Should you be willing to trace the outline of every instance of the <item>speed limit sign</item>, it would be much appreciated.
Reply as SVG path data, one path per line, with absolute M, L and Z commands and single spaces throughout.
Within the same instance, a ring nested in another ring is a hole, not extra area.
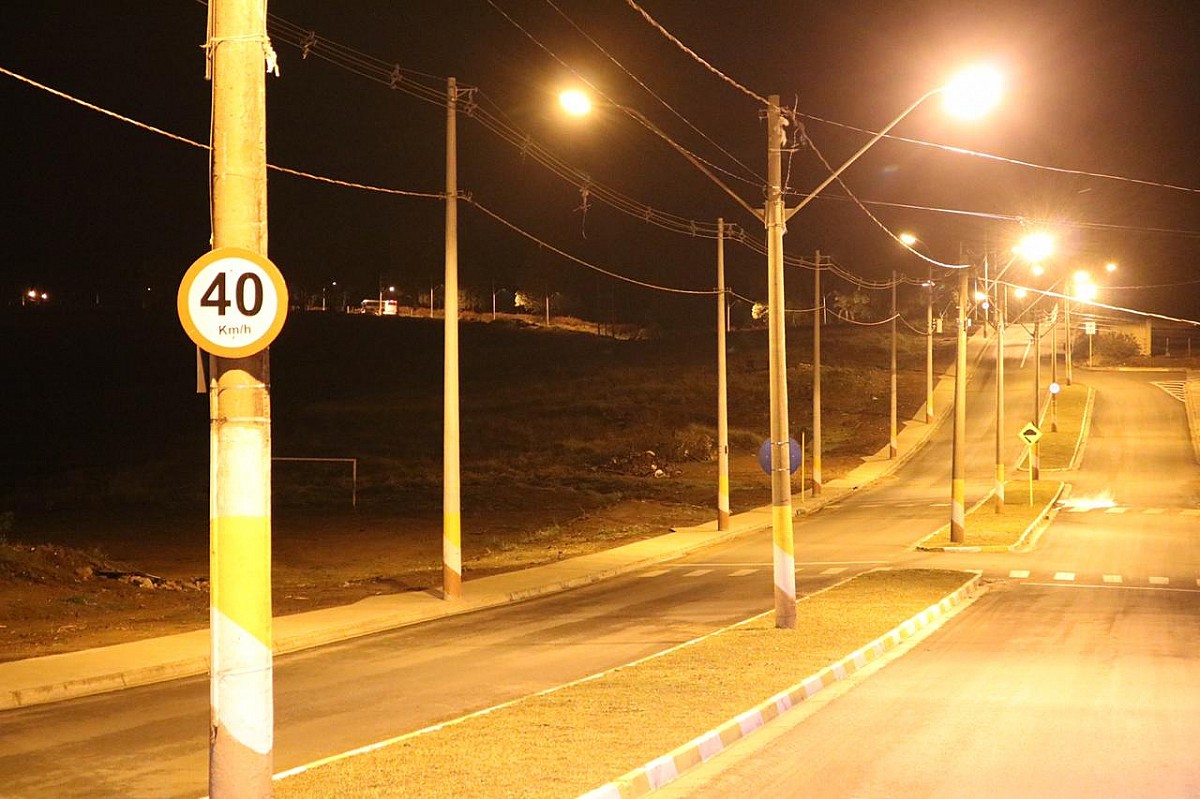
M 288 295 L 285 281 L 276 266 L 263 256 L 241 248 L 226 247 L 213 250 L 195 261 L 185 274 L 178 291 L 177 304 L 179 318 L 188 336 L 202 349 L 218 357 L 239 358 L 256 354 L 270 345 L 283 326 L 288 308 Z

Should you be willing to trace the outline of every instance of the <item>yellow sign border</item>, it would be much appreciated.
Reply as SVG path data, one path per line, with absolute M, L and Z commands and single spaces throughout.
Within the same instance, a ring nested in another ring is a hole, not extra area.
M 1018 432 L 1018 437 L 1028 445 L 1031 446 L 1039 441 L 1043 435 L 1042 430 L 1032 423 L 1029 423 Z M 1026 435 L 1027 431 L 1031 434 L 1027 437 Z
M 280 332 L 286 319 L 289 301 L 286 283 L 279 269 L 267 258 L 252 251 L 236 247 L 222 247 L 211 251 L 198 258 L 189 268 L 182 279 L 177 295 L 177 313 L 185 332 L 192 341 L 203 350 L 218 357 L 231 358 L 242 358 L 257 354 L 268 347 Z M 250 261 L 262 269 L 268 277 L 276 292 L 277 304 L 275 317 L 264 333 L 253 342 L 237 347 L 227 347 L 204 336 L 192 318 L 188 298 L 191 288 L 201 271 L 214 262 L 228 258 L 239 258 Z

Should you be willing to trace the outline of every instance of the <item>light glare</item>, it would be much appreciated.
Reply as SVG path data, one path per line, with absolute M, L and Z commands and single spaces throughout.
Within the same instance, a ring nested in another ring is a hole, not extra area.
M 1037 264 L 1049 257 L 1053 253 L 1055 241 L 1053 236 L 1046 232 L 1035 232 L 1027 235 L 1022 238 L 1018 245 L 1014 247 L 1014 252 L 1031 262 Z
M 567 113 L 576 116 L 583 116 L 590 113 L 592 106 L 590 99 L 582 91 L 576 90 L 568 90 L 560 93 L 560 104 Z
M 898 235 L 898 240 L 906 246 L 911 247 L 919 240 L 914 234 L 907 232 L 903 232 Z
M 944 106 L 949 113 L 963 119 L 978 119 L 989 113 L 999 102 L 1003 87 L 1003 79 L 1001 74 L 995 67 L 988 65 L 978 65 L 964 70 L 954 77 L 944 89 Z

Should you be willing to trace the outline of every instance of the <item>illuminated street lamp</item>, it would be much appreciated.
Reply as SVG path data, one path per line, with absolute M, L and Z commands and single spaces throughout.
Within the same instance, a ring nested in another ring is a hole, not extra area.
M 619 106 L 666 142 L 765 225 L 768 260 L 769 362 L 771 397 L 771 427 L 772 521 L 776 627 L 792 629 L 796 626 L 794 545 L 787 404 L 784 313 L 783 239 L 785 222 L 810 203 L 851 165 L 929 98 L 942 93 L 948 112 L 963 118 L 978 118 L 998 102 L 1002 81 L 997 71 L 990 67 L 976 67 L 958 74 L 953 80 L 922 95 L 882 128 L 793 208 L 784 209 L 781 154 L 786 144 L 786 122 L 780 110 L 778 94 L 767 97 L 767 133 L 768 181 L 765 206 L 761 211 L 748 204 L 697 159 L 632 108 Z M 965 438 L 965 423 L 959 418 L 965 406 L 965 299 L 960 292 L 959 347 L 955 389 L 956 403 L 955 437 L 961 443 Z M 965 486 L 962 459 L 956 457 L 952 482 L 952 534 L 956 519 L 961 540 Z M 577 115 L 589 111 L 591 104 L 574 91 L 559 96 L 564 109 Z M 819 420 L 814 412 L 814 495 L 819 493 L 820 479 L 816 467 L 820 447 Z M 818 406 L 819 366 L 814 362 L 814 411 Z

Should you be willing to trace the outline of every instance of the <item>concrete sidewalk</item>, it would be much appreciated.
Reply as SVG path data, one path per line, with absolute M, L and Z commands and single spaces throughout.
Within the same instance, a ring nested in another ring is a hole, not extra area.
M 727 540 L 769 529 L 771 522 L 770 506 L 733 515 L 729 531 L 717 531 L 715 521 L 598 553 L 531 568 L 467 581 L 460 601 L 444 601 L 434 592 L 416 592 L 370 597 L 350 605 L 278 617 L 273 622 L 274 652 L 283 654 L 570 589 L 674 559 Z M 0 710 L 36 705 L 202 674 L 209 670 L 209 630 L 202 630 L 93 649 L 0 664 Z M 812 513 L 890 473 L 922 447 L 939 423 L 950 413 L 953 401 L 953 369 L 940 377 L 934 391 L 935 424 L 924 424 L 924 404 L 898 434 L 898 457 L 889 460 L 886 447 L 844 477 L 825 484 L 820 498 L 792 498 L 795 513 Z M 968 364 L 976 365 L 988 343 L 975 335 L 968 344 Z

